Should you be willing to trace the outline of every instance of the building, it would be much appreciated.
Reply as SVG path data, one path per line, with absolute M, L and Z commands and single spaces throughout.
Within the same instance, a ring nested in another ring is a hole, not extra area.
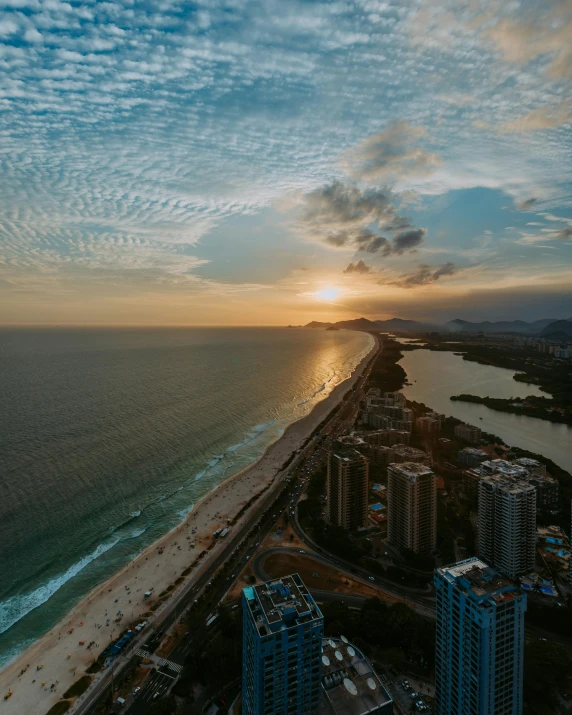
M 396 444 L 409 444 L 410 440 L 410 433 L 407 431 L 401 431 L 393 429 L 382 429 L 375 431 L 370 431 L 362 433 L 364 439 L 370 446 L 392 446 Z
M 475 426 L 467 424 L 460 424 L 455 426 L 454 431 L 455 436 L 460 438 L 473 444 L 479 443 L 482 438 L 482 433 L 481 429 Z
M 367 526 L 368 512 L 368 494 L 369 464 L 368 459 L 353 447 L 337 441 L 328 456 L 327 481 L 327 520 L 332 524 L 348 529 L 363 528 Z
M 339 638 L 322 639 L 322 691 L 320 715 L 393 715 L 393 700 L 365 655 L 355 646 L 350 643 L 343 636 Z
M 526 609 L 526 596 L 505 578 L 475 557 L 435 571 L 437 623 L 435 675 L 435 715 L 521 715 L 523 707 L 523 676 L 524 616 Z
M 472 468 L 478 467 L 483 461 L 487 460 L 488 456 L 485 452 L 479 449 L 470 447 L 466 447 L 458 452 L 458 461 L 461 466 Z
M 554 510 L 559 507 L 559 485 L 558 481 L 546 473 L 546 466 L 537 460 L 526 458 L 522 458 L 511 461 L 499 459 L 481 462 L 480 471 L 485 475 L 498 474 L 528 482 L 536 487 L 536 503 L 538 508 Z
M 480 470 L 472 468 L 463 471 L 462 482 L 462 489 L 467 498 L 472 502 L 478 502 L 478 493 L 479 483 L 482 477 Z
M 245 715 L 283 715 L 317 713 L 319 708 L 321 669 L 321 647 L 323 632 L 323 616 L 297 573 L 256 586 L 244 588 L 242 594 L 243 624 L 242 710 Z
M 417 553 L 431 553 L 436 546 L 436 477 L 430 468 L 421 464 L 406 462 L 391 464 L 388 468 L 387 497 L 388 515 L 388 537 L 391 544 L 399 548 L 408 549 Z
M 415 423 L 415 427 L 418 432 L 429 434 L 433 434 L 439 432 L 441 429 L 441 421 L 427 416 L 424 416 L 416 418 Z
M 406 445 L 396 445 L 393 449 L 393 461 L 396 463 L 412 462 L 416 463 L 429 465 L 431 460 L 430 456 L 422 450 Z
M 536 488 L 525 481 L 502 474 L 493 474 L 480 478 L 478 490 L 478 554 L 480 558 L 500 571 L 509 578 L 515 579 L 534 570 L 536 539 Z

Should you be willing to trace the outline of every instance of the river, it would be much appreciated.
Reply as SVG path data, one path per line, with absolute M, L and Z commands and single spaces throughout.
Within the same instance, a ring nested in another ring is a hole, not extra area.
M 483 365 L 465 360 L 451 352 L 438 352 L 421 349 L 405 353 L 400 362 L 407 374 L 410 385 L 404 387 L 403 391 L 407 399 L 423 403 L 440 413 L 455 417 L 499 436 L 507 443 L 547 457 L 572 474 L 572 427 L 543 420 L 496 411 L 482 405 L 449 400 L 450 396 L 464 393 L 501 398 L 534 395 L 546 395 L 536 386 L 514 381 L 512 370 Z

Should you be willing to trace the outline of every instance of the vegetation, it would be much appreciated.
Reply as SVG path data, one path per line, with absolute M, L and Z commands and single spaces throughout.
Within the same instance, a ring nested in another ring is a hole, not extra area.
M 406 382 L 407 378 L 406 372 L 398 362 L 403 356 L 402 350 L 405 348 L 394 340 L 390 338 L 383 338 L 383 349 L 379 354 L 374 363 L 369 376 L 368 387 L 377 387 L 383 392 L 400 391 Z
M 242 622 L 240 614 L 231 614 L 225 610 L 221 610 L 217 626 L 209 641 L 203 643 L 201 648 L 192 652 L 186 661 L 181 680 L 189 684 L 196 683 L 214 689 L 223 686 L 240 677 L 242 658 Z M 183 694 L 179 690 L 176 694 Z
M 554 401 L 548 398 L 539 396 L 529 396 L 525 398 L 516 397 L 508 399 L 476 396 L 471 394 L 452 395 L 450 400 L 468 402 L 478 404 L 482 404 L 491 409 L 508 413 L 532 417 L 556 423 L 572 424 L 572 408 L 555 408 Z
M 157 701 L 151 705 L 147 711 L 147 715 L 174 715 L 177 711 L 177 703 L 175 697 L 170 695 Z
M 47 715 L 62 715 L 68 711 L 71 706 L 71 702 L 67 700 L 62 700 L 57 703 L 48 711 Z
M 435 637 L 435 623 L 431 619 L 425 618 L 411 610 L 407 605 L 400 603 L 389 605 L 377 599 L 368 599 L 360 610 L 351 609 L 343 602 L 327 602 L 321 606 L 325 619 L 325 635 L 338 635 L 343 634 L 352 642 L 371 656 L 372 649 L 400 649 L 409 661 L 421 664 L 428 670 L 432 669 L 434 661 Z
M 65 698 L 69 698 L 76 697 L 84 693 L 90 685 L 93 679 L 88 675 L 84 675 L 78 680 L 70 686 L 63 696 Z
M 563 646 L 557 643 L 545 641 L 531 641 L 525 646 L 524 655 L 524 702 L 528 710 L 538 715 L 553 713 L 553 707 L 557 706 L 556 690 L 561 689 L 565 686 L 572 663 L 569 653 Z

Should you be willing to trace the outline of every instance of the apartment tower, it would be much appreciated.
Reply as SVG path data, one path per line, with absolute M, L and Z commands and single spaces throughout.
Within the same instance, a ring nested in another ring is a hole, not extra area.
M 391 544 L 399 548 L 408 549 L 417 553 L 431 553 L 436 546 L 436 478 L 432 470 L 423 464 L 405 462 L 390 464 L 387 471 L 388 527 L 388 537 Z
M 321 676 L 321 652 L 324 621 L 322 614 L 297 573 L 256 586 L 244 588 L 242 594 L 243 624 L 242 707 L 243 715 L 305 715 L 319 712 Z
M 367 526 L 368 512 L 368 496 L 369 462 L 367 458 L 350 445 L 337 441 L 328 457 L 327 482 L 327 518 L 330 523 L 348 529 L 362 528 Z
M 533 570 L 535 565 L 536 531 L 536 489 L 534 485 L 499 473 L 481 477 L 478 488 L 478 556 L 509 578 L 514 579 Z
M 435 575 L 437 621 L 435 675 L 435 715 L 521 715 L 523 707 L 523 674 L 524 616 L 526 609 L 526 596 L 503 576 L 473 556 L 452 566 L 436 569 Z

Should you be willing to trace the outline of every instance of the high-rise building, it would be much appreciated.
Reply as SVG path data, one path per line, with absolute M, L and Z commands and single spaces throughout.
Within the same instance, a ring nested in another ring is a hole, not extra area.
M 390 543 L 399 548 L 408 549 L 417 553 L 430 553 L 436 546 L 436 476 L 430 468 L 421 464 L 406 462 L 395 464 L 390 464 L 388 468 L 387 493 L 388 519 L 388 535 Z
M 480 442 L 482 437 L 482 433 L 481 429 L 475 426 L 468 424 L 463 423 L 455 426 L 454 431 L 455 436 L 459 437 L 471 443 L 476 443 Z
M 437 623 L 435 675 L 435 715 L 521 715 L 523 706 L 523 674 L 524 616 L 526 609 L 526 596 L 505 578 L 478 559 L 474 557 L 448 567 L 439 568 L 435 572 Z
M 321 646 L 324 622 L 322 614 L 297 573 L 256 586 L 244 588 L 242 594 L 243 622 L 242 711 L 246 715 L 309 715 L 319 711 L 321 671 Z
M 348 529 L 362 528 L 367 526 L 368 497 L 369 464 L 368 459 L 353 447 L 337 440 L 328 456 L 327 483 L 327 518 L 330 523 Z
M 536 536 L 536 490 L 533 484 L 502 474 L 493 474 L 480 478 L 478 490 L 478 556 L 508 577 L 514 579 L 533 570 L 535 564 Z

